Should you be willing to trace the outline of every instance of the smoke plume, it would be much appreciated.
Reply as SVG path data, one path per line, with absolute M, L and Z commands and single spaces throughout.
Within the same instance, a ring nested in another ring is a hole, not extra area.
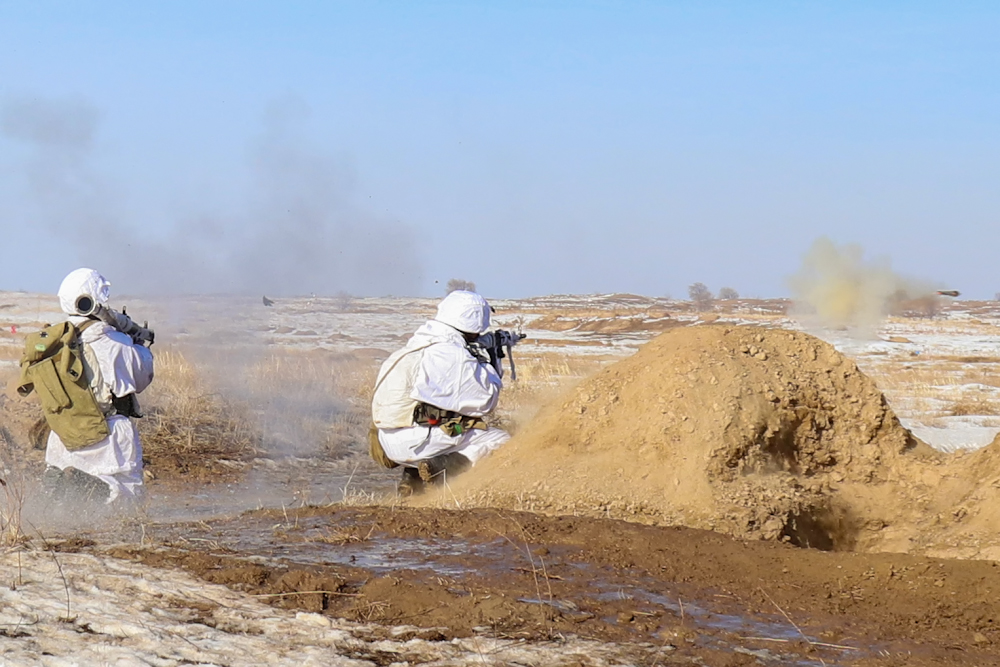
M 354 180 L 348 167 L 316 151 L 301 135 L 305 120 L 301 105 L 277 104 L 266 114 L 262 135 L 253 142 L 246 168 L 247 190 L 244 204 L 222 215 L 205 213 L 171 223 L 154 235 L 126 217 L 122 209 L 123 198 L 100 176 L 93 163 L 100 115 L 95 108 L 81 100 L 18 99 L 0 105 L 0 133 L 29 148 L 22 169 L 26 199 L 32 211 L 32 222 L 50 233 L 53 241 L 69 244 L 80 264 L 98 269 L 115 283 L 117 292 L 144 293 L 332 294 L 343 292 L 359 295 L 408 294 L 419 288 L 422 279 L 414 231 L 403 224 L 381 220 L 356 208 L 352 200 Z
M 838 246 L 829 239 L 822 237 L 815 241 L 804 257 L 800 270 L 788 279 L 795 303 L 796 314 L 816 317 L 821 325 L 833 327 L 852 327 L 864 330 L 873 328 L 902 304 L 922 299 L 934 300 L 934 286 L 927 282 L 904 277 L 894 271 L 888 258 L 866 259 L 862 247 L 852 244 Z

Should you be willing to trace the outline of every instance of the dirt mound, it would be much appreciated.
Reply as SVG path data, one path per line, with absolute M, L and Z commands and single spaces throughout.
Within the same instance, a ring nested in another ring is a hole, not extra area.
M 462 505 L 489 505 L 550 512 L 600 514 L 644 522 L 678 524 L 720 531 L 742 537 L 778 539 L 821 548 L 853 548 L 895 522 L 934 479 L 914 482 L 913 465 L 940 466 L 934 453 L 902 427 L 873 382 L 835 348 L 806 333 L 752 327 L 712 325 L 675 329 L 651 341 L 635 355 L 612 366 L 581 384 L 568 396 L 544 409 L 536 420 L 467 478 L 457 480 L 451 490 Z M 873 490 L 893 488 L 881 496 Z
M 933 480 L 933 487 L 915 500 L 920 511 L 907 531 L 899 530 L 905 536 L 908 550 L 941 557 L 1000 560 L 1000 514 L 996 509 L 1000 504 L 1000 435 L 990 445 L 975 452 L 958 452 L 950 458 L 948 464 L 933 471 L 919 470 L 919 478 Z

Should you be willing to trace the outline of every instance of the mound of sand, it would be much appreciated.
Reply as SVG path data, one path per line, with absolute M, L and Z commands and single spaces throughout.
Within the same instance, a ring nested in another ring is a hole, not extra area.
M 457 479 L 451 490 L 463 505 L 485 505 L 563 513 L 596 513 L 637 521 L 714 529 L 744 538 L 779 539 L 822 548 L 854 548 L 862 540 L 870 547 L 887 536 L 890 524 L 911 525 L 915 501 L 941 480 L 941 458 L 902 427 L 873 382 L 830 345 L 805 333 L 740 326 L 709 325 L 671 330 L 648 343 L 637 353 L 580 384 L 570 395 L 549 406 L 512 441 L 465 478 Z M 930 471 L 924 480 L 914 466 Z M 899 533 L 894 541 L 909 539 Z

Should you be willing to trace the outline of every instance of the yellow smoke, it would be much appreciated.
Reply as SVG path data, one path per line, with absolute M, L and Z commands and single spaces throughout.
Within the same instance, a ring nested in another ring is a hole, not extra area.
M 824 326 L 868 328 L 875 326 L 902 303 L 919 299 L 933 298 L 934 288 L 928 283 L 904 277 L 894 271 L 888 258 L 867 260 L 861 247 L 855 244 L 837 245 L 825 236 L 815 241 L 803 258 L 803 264 L 797 273 L 788 279 L 795 303 L 795 313 L 805 315 L 815 315 Z

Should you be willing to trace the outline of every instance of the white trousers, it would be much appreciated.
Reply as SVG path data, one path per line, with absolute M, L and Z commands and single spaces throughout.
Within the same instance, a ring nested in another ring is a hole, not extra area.
M 100 442 L 81 449 L 69 451 L 55 432 L 51 432 L 47 443 L 45 460 L 48 465 L 62 469 L 72 467 L 99 478 L 110 487 L 109 503 L 119 498 L 130 499 L 139 497 L 143 490 L 142 461 L 142 451 L 137 429 L 129 418 L 119 415 L 108 417 L 109 436 Z
M 498 428 L 489 428 L 485 430 L 472 429 L 460 435 L 452 437 L 445 434 L 441 428 L 428 426 L 414 426 L 396 429 L 379 429 L 379 440 L 387 457 L 401 465 L 408 465 L 443 454 L 460 453 L 466 457 L 474 464 L 505 443 L 511 438 L 508 433 Z

